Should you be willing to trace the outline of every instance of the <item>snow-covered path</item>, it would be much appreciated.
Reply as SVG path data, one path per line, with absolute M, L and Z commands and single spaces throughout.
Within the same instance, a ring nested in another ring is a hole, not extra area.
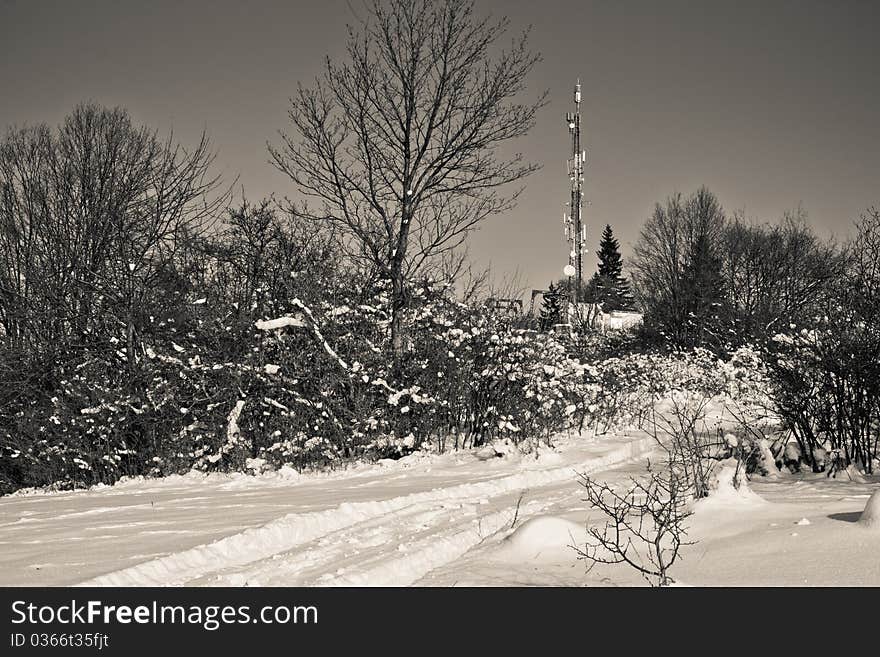
M 542 448 L 538 458 L 516 454 L 491 459 L 472 451 L 436 456 L 414 455 L 398 461 L 327 474 L 298 475 L 290 472 L 258 476 L 193 474 L 156 480 L 134 480 L 87 491 L 22 495 L 0 498 L 0 585 L 158 585 L 218 586 L 411 585 L 642 585 L 646 583 L 632 568 L 602 565 L 589 573 L 570 545 L 584 543 L 586 525 L 604 520 L 584 502 L 577 474 L 586 472 L 612 484 L 644 474 L 644 462 L 657 446 L 644 432 L 612 436 L 559 438 L 556 451 Z M 880 482 L 877 476 L 851 481 L 807 473 L 752 479 L 750 498 L 711 497 L 698 503 L 688 523 L 690 541 L 672 572 L 678 582 L 705 585 L 880 585 L 880 529 L 857 524 L 861 510 Z
M 512 522 L 560 505 L 570 505 L 580 499 L 577 472 L 596 472 L 639 459 L 655 447 L 652 439 L 643 433 L 601 438 L 564 439 L 558 451 L 543 450 L 541 456 L 480 460 L 471 452 L 424 459 L 408 459 L 390 465 L 315 477 L 184 476 L 152 481 L 133 481 L 109 488 L 81 492 L 0 498 L 0 583 L 11 585 L 66 585 L 79 583 L 105 585 L 402 585 L 415 583 L 434 570 L 457 559 Z

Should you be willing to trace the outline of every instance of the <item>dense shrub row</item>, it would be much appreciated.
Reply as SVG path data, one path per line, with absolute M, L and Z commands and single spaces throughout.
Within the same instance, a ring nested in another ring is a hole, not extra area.
M 388 357 L 389 295 L 381 283 L 362 295 L 336 289 L 311 306 L 295 298 L 287 300 L 288 311 L 278 316 L 226 324 L 233 309 L 216 300 L 200 298 L 189 304 L 189 318 L 155 318 L 157 333 L 141 347 L 135 382 L 129 379 L 125 350 L 109 348 L 62 367 L 57 387 L 22 401 L 7 422 L 0 462 L 4 490 L 51 483 L 72 487 L 114 481 L 124 475 L 163 475 L 195 468 L 206 470 L 257 470 L 286 464 L 299 469 L 333 466 L 354 458 L 398 457 L 418 448 L 444 449 L 474 446 L 502 436 L 516 443 L 586 426 L 603 431 L 613 426 L 643 422 L 654 400 L 678 388 L 714 396 L 749 375 L 735 360 L 723 367 L 707 350 L 667 356 L 633 353 L 609 358 L 603 349 L 614 349 L 614 338 L 592 337 L 581 343 L 522 328 L 482 307 L 457 303 L 448 285 L 426 283 L 412 290 L 406 357 L 396 369 Z
M 854 464 L 867 473 L 873 473 L 880 463 L 880 334 L 880 212 L 873 208 L 856 223 L 857 235 L 844 254 L 845 269 L 839 277 L 828 284 L 827 299 L 822 310 L 807 322 L 789 324 L 769 341 L 766 356 L 774 406 L 791 431 L 806 462 L 815 472 L 826 468 L 824 454 L 837 468 Z

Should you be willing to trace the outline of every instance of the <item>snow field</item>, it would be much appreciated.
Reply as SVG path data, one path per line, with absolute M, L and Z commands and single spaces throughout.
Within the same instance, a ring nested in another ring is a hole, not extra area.
M 614 486 L 643 475 L 646 456 L 654 460 L 654 438 L 643 434 L 558 437 L 556 450 L 541 448 L 539 457 L 513 451 L 496 458 L 476 450 L 429 456 L 421 453 L 397 461 L 322 474 L 268 473 L 260 476 L 191 474 L 160 479 L 137 479 L 85 491 L 49 493 L 36 491 L 0 499 L 0 584 L 41 585 L 335 586 L 412 585 L 422 586 L 501 585 L 628 586 L 646 583 L 625 566 L 598 567 L 588 573 L 571 546 L 583 543 L 587 526 L 605 519 L 586 503 L 576 474 L 587 473 Z M 880 509 L 877 475 L 833 478 L 806 472 L 768 477 L 753 476 L 746 486 L 733 487 L 733 461 L 717 463 L 710 497 L 696 503 L 687 524 L 689 541 L 671 574 L 679 584 L 699 585 L 880 585 L 880 534 L 876 530 Z
M 415 541 L 400 557 L 388 559 L 385 554 L 378 564 L 365 563 L 362 567 L 311 583 L 357 585 L 377 584 L 402 585 L 411 583 L 434 568 L 454 559 L 512 520 L 516 507 L 516 499 L 501 500 L 505 495 L 575 480 L 577 473 L 593 473 L 644 455 L 656 446 L 653 438 L 643 434 L 635 438 L 611 440 L 593 444 L 593 451 L 586 460 L 557 467 L 543 468 L 526 460 L 518 466 L 532 468 L 486 480 L 402 495 L 383 500 L 343 503 L 331 509 L 309 513 L 292 513 L 257 527 L 204 544 L 87 580 L 81 585 L 96 586 L 155 586 L 206 583 L 208 575 L 217 574 L 224 583 L 283 584 L 298 580 L 304 570 L 319 563 L 337 563 L 330 550 L 308 550 L 302 556 L 292 550 L 354 527 L 363 528 L 378 520 L 383 527 L 404 529 L 412 519 L 444 505 L 450 511 L 428 519 L 427 527 L 440 529 L 432 536 Z M 501 501 L 499 508 L 474 521 L 454 506 L 476 501 Z M 286 573 L 282 581 L 275 575 L 269 583 L 262 578 L 268 573 Z M 222 572 L 236 569 L 240 571 L 225 580 Z M 256 563 L 249 576 L 243 566 Z M 547 505 L 533 504 L 528 509 L 532 511 Z M 280 559 L 288 562 L 286 569 L 279 564 Z

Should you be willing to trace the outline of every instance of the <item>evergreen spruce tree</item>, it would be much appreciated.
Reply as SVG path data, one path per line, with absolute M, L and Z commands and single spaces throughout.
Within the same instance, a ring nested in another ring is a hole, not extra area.
M 546 331 L 550 329 L 556 324 L 563 323 L 565 307 L 565 293 L 563 287 L 552 282 L 549 285 L 548 291 L 544 294 L 540 314 L 540 326 L 542 331 Z
M 683 272 L 684 286 L 684 301 L 687 312 L 687 334 L 692 345 L 718 345 L 722 338 L 722 334 L 729 316 L 724 283 L 721 271 L 721 259 L 717 256 L 710 237 L 705 233 L 700 233 L 696 237 L 689 251 L 686 265 Z
M 598 270 L 591 279 L 588 286 L 587 299 L 594 303 L 602 303 L 604 312 L 616 310 L 628 309 L 632 307 L 632 295 L 628 281 L 622 275 L 622 259 L 619 249 L 619 241 L 614 237 L 611 225 L 606 225 L 602 235 L 598 253 L 599 260 Z
M 598 274 L 608 278 L 615 279 L 621 275 L 622 271 L 622 260 L 619 250 L 619 244 L 618 239 L 614 238 L 612 228 L 607 224 L 603 231 L 598 253 L 599 257 Z

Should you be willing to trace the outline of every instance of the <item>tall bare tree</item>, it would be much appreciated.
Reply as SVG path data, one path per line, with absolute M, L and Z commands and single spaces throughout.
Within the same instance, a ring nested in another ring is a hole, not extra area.
M 536 112 L 545 102 L 546 93 L 530 103 L 518 102 L 528 75 L 540 58 L 527 48 L 527 32 L 514 39 L 505 50 L 500 42 L 509 29 L 509 20 L 477 17 L 470 0 L 373 0 L 366 18 L 349 30 L 346 62 L 327 60 L 325 71 L 310 89 L 300 85 L 288 112 L 295 134 L 281 134 L 281 145 L 269 147 L 273 163 L 293 180 L 303 198 L 295 210 L 301 216 L 334 224 L 344 234 L 350 256 L 374 267 L 392 283 L 391 337 L 396 358 L 401 352 L 407 281 L 431 260 L 459 246 L 481 219 L 510 209 L 521 189 L 508 192 L 505 188 L 535 171 L 537 166 L 502 148 L 510 140 L 524 135 L 534 124 Z
M 844 276 L 845 260 L 841 251 L 833 242 L 826 242 L 817 237 L 807 222 L 805 210 L 799 209 L 785 213 L 783 221 L 775 225 L 746 223 L 739 214 L 726 226 L 721 243 L 723 258 L 723 274 L 737 318 L 746 336 L 765 337 L 784 329 L 792 322 L 797 324 L 812 320 L 835 295 L 833 283 Z
M 665 206 L 658 203 L 642 229 L 634 249 L 631 267 L 640 303 L 646 313 L 646 323 L 677 345 L 686 346 L 700 340 L 713 313 L 709 312 L 718 301 L 720 290 L 713 290 L 720 259 L 718 248 L 725 223 L 725 215 L 715 195 L 705 187 L 701 188 L 685 199 L 678 193 L 667 198 Z
M 73 342 L 113 336 L 122 328 L 128 367 L 136 366 L 138 334 L 145 322 L 147 300 L 155 300 L 157 282 L 172 262 L 184 238 L 203 230 L 225 204 L 228 194 L 218 191 L 219 179 L 211 171 L 214 157 L 204 134 L 194 148 L 187 149 L 175 142 L 172 134 L 163 139 L 145 127 L 135 127 L 126 111 L 85 104 L 76 107 L 55 132 L 46 126 L 10 130 L 0 142 L 0 337 L 6 346 L 27 354 L 47 356 L 47 352 L 63 353 Z

